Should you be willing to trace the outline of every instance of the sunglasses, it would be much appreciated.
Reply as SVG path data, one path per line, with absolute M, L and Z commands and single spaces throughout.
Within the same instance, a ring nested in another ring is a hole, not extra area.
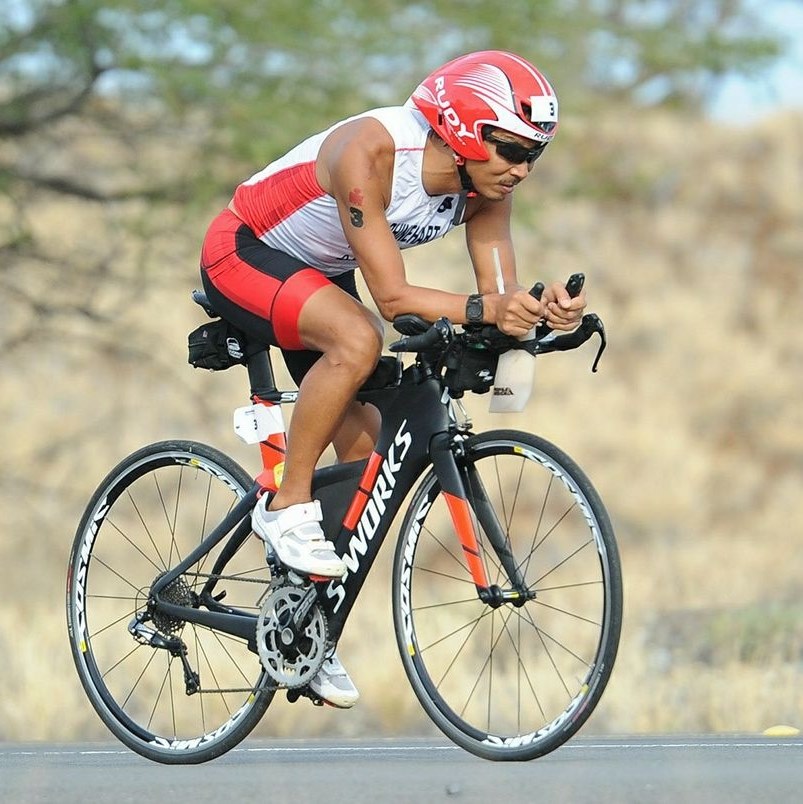
M 492 134 L 488 134 L 483 137 L 485 141 L 493 143 L 496 147 L 497 154 L 510 163 L 518 165 L 526 162 L 528 165 L 532 165 L 540 156 L 548 143 L 538 143 L 534 146 L 529 148 L 514 141 L 505 140 L 496 138 Z

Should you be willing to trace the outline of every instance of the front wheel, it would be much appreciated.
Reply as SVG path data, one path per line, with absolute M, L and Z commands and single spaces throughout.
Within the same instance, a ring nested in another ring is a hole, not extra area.
M 404 667 L 420 703 L 439 728 L 458 745 L 483 758 L 494 760 L 530 760 L 556 749 L 577 732 L 596 706 L 610 676 L 618 646 L 622 613 L 622 593 L 620 564 L 612 527 L 600 498 L 580 468 L 558 448 L 539 437 L 515 431 L 491 431 L 464 441 L 464 456 L 457 459 L 469 499 L 483 563 L 493 594 L 478 589 L 469 571 L 433 470 L 423 477 L 407 513 L 396 549 L 393 573 L 394 626 Z
M 171 764 L 196 763 L 217 757 L 241 741 L 259 721 L 274 696 L 257 655 L 244 640 L 149 609 L 149 591 L 154 581 L 195 549 L 252 486 L 252 479 L 239 465 L 215 449 L 192 441 L 171 441 L 148 445 L 125 459 L 104 479 L 87 507 L 75 537 L 68 574 L 67 613 L 72 652 L 82 685 L 101 719 L 122 742 L 149 759 Z M 216 576 L 215 599 L 252 616 L 256 625 L 259 600 L 269 579 L 263 550 L 254 538 L 247 538 Z M 165 588 L 161 595 L 171 603 L 194 608 L 204 605 L 199 594 L 209 579 L 225 540 Z

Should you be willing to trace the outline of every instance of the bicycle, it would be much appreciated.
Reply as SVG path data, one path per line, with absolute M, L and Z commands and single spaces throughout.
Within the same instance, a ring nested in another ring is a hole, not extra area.
M 382 414 L 381 434 L 368 460 L 319 468 L 313 490 L 324 511 L 323 529 L 349 568 L 342 580 L 303 578 L 285 569 L 251 532 L 250 513 L 260 494 L 277 490 L 286 446 L 280 404 L 294 401 L 298 392 L 277 390 L 267 349 L 251 350 L 244 338 L 220 318 L 200 329 L 213 346 L 201 364 L 220 369 L 239 363 L 247 366 L 252 404 L 235 412 L 235 430 L 261 449 L 263 469 L 256 479 L 218 449 L 190 440 L 164 441 L 143 447 L 120 462 L 96 489 L 80 522 L 70 557 L 67 590 L 67 621 L 73 657 L 82 685 L 101 720 L 122 743 L 149 759 L 168 764 L 198 763 L 214 759 L 237 745 L 258 723 L 280 688 L 291 701 L 316 696 L 306 687 L 337 640 L 387 533 L 409 491 L 416 489 L 404 514 L 395 549 L 391 592 L 395 636 L 408 680 L 427 715 L 456 745 L 489 760 L 530 760 L 556 749 L 578 731 L 600 701 L 616 656 L 622 616 L 621 570 L 613 530 L 600 498 L 581 469 L 556 446 L 537 436 L 509 429 L 474 433 L 460 401 L 466 391 L 488 391 L 497 357 L 508 348 L 527 348 L 533 355 L 576 348 L 597 333 L 602 341 L 593 370 L 605 346 L 605 330 L 598 316 L 587 313 L 577 331 L 559 335 L 541 330 L 533 341 L 515 341 L 492 327 L 467 325 L 459 332 L 444 318 L 431 324 L 411 315 L 393 322 L 401 336 L 357 398 L 377 405 Z M 202 292 L 192 295 L 212 318 L 218 317 Z M 404 367 L 403 352 L 415 353 L 415 362 Z

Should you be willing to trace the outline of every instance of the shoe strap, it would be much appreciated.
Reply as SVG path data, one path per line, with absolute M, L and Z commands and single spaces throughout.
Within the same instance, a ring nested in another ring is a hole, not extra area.
M 314 500 L 310 502 L 292 505 L 275 513 L 277 517 L 277 522 L 282 532 L 290 530 L 300 525 L 322 522 L 322 512 L 319 500 Z
M 325 537 L 320 526 L 322 519 L 322 512 L 319 500 L 314 500 L 309 503 L 296 504 L 278 512 L 276 521 L 282 534 L 289 535 L 307 542 L 324 541 Z

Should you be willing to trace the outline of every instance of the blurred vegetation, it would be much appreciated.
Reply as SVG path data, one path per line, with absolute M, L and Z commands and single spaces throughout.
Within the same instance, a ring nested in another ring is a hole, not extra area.
M 63 586 L 69 546 L 83 507 L 104 474 L 129 451 L 159 438 L 193 438 L 217 445 L 255 473 L 259 457 L 231 434 L 229 411 L 247 400 L 242 371 L 210 375 L 186 366 L 185 334 L 202 319 L 187 295 L 197 283 L 198 250 L 208 221 L 242 179 L 305 134 L 373 104 L 400 102 L 428 70 L 464 49 L 509 46 L 544 66 L 561 94 L 564 127 L 547 155 L 517 192 L 514 235 L 522 278 L 551 280 L 584 270 L 592 307 L 606 321 L 610 345 L 597 376 L 589 374 L 585 352 L 539 359 L 537 394 L 520 418 L 488 417 L 485 396 L 466 400 L 478 428 L 510 426 L 534 430 L 559 444 L 588 471 L 610 510 L 623 551 L 626 609 L 622 646 L 611 686 L 586 731 L 752 731 L 780 722 L 799 723 L 803 706 L 800 524 L 803 519 L 803 341 L 796 334 L 803 302 L 803 116 L 786 112 L 747 127 L 717 125 L 699 113 L 720 78 L 735 69 L 761 70 L 782 48 L 738 0 L 715 2 L 422 2 L 398 8 L 384 2 L 270 3 L 270 11 L 232 0 L 15 0 L 0 7 L 0 293 L 6 304 L 0 326 L 5 369 L 0 414 L 4 461 L 0 471 L 0 560 L 11 605 L 0 611 L 0 650 L 3 654 L 0 739 L 106 738 L 72 668 L 63 618 Z M 364 696 L 357 712 L 337 713 L 273 705 L 260 734 L 419 732 L 427 727 L 396 658 L 388 609 L 386 547 L 346 630 L 340 654 Z M 405 256 L 412 281 L 471 292 L 462 236 L 455 234 Z
M 210 198 L 223 197 L 237 181 L 303 136 L 370 106 L 402 102 L 425 74 L 448 58 L 472 49 L 508 48 L 526 55 L 543 68 L 559 89 L 565 110 L 597 112 L 612 101 L 672 105 L 696 115 L 723 75 L 765 67 L 781 50 L 781 42 L 762 27 L 761 18 L 747 0 L 648 1 L 640 0 L 509 0 L 501 4 L 464 0 L 424 0 L 404 5 L 383 0 L 315 0 L 304 2 L 245 3 L 235 0 L 13 0 L 0 8 L 0 290 L 31 313 L 23 330 L 0 327 L 0 343 L 5 349 L 44 333 L 56 333 L 65 320 L 78 316 L 100 323 L 113 321 L 120 305 L 99 299 L 98 282 L 130 288 L 147 275 L 148 241 L 163 224 L 158 204 L 181 202 L 189 221 Z M 50 232 L 39 236 L 33 223 L 43 199 L 55 195 L 97 202 L 97 217 L 138 241 L 140 273 L 119 275 L 114 244 L 97 242 L 88 253 L 71 250 Z M 22 257 L 48 276 L 50 286 L 68 272 L 75 292 L 33 296 L 19 281 L 18 262 Z M 152 145 L 162 139 L 179 146 L 168 161 L 153 154 Z

